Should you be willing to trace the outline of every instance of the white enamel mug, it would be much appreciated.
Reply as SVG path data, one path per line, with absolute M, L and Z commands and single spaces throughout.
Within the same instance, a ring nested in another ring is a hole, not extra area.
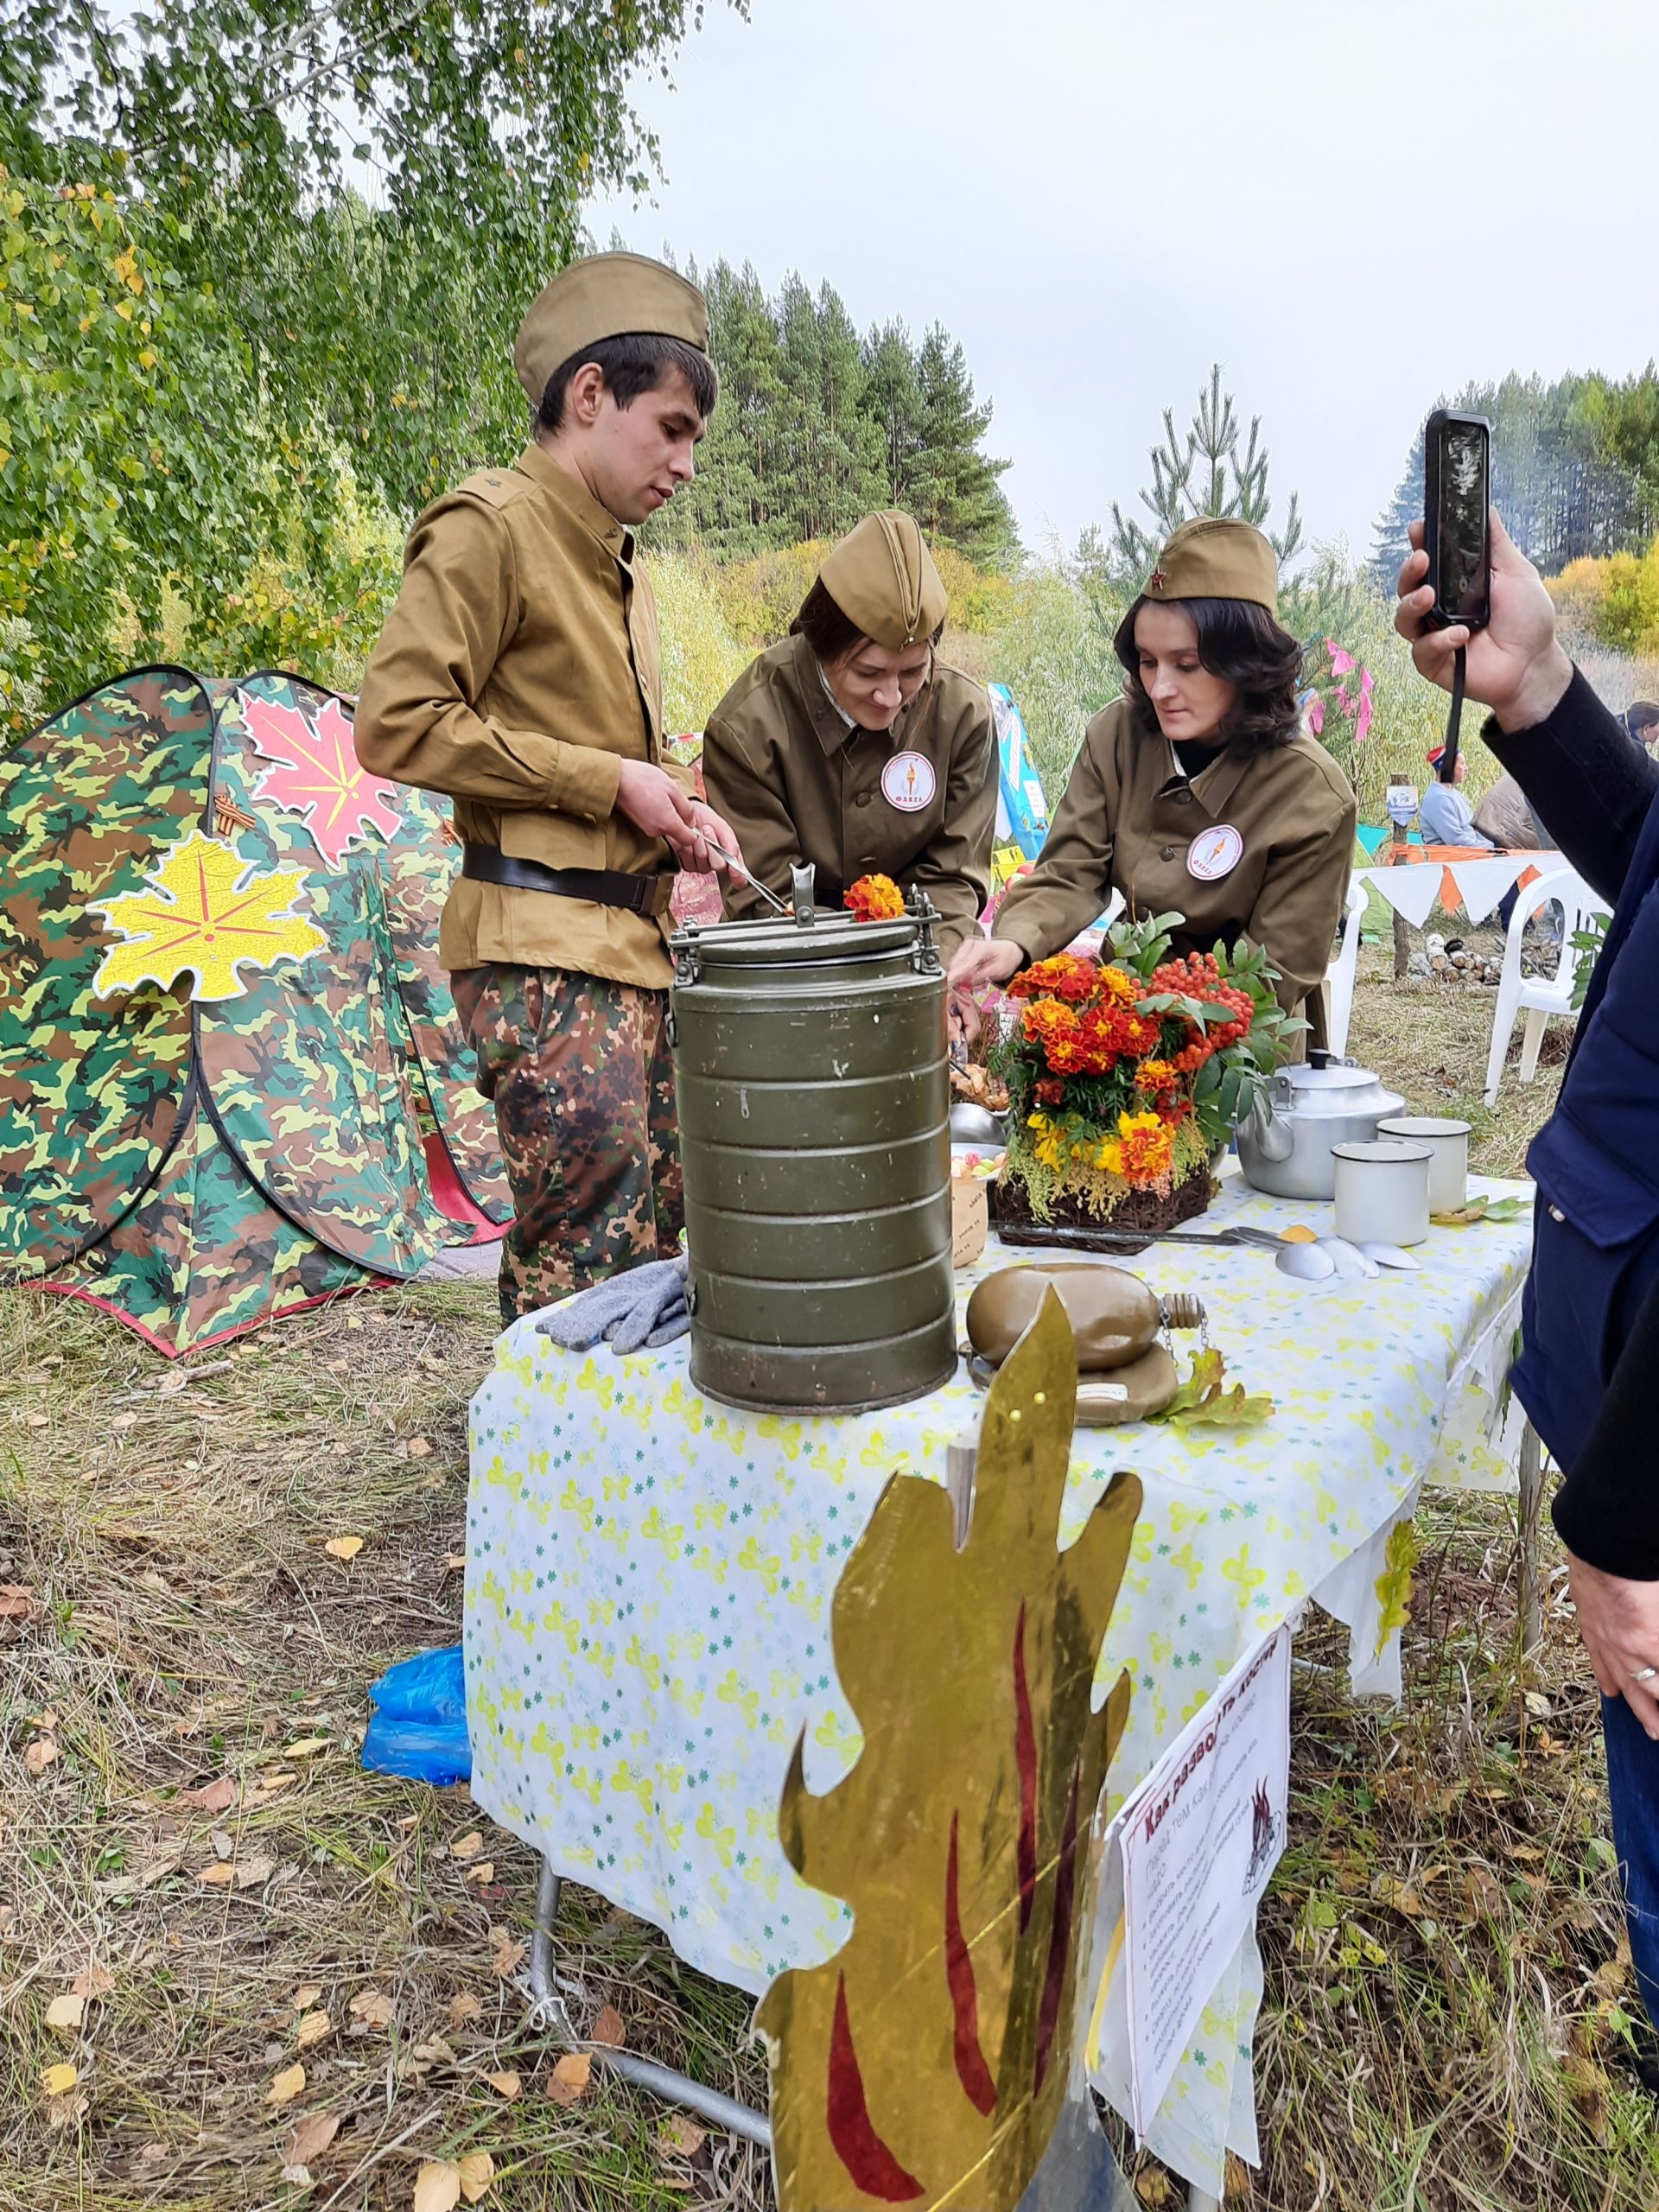
M 1431 1152 L 1429 1189 L 1431 1214 L 1456 1211 L 1466 1205 L 1469 1142 L 1471 1125 L 1458 1119 L 1427 1116 L 1393 1116 L 1378 1123 L 1378 1137 L 1427 1145 Z
M 1427 1144 L 1385 1139 L 1335 1145 L 1335 1227 L 1337 1236 L 1356 1245 L 1376 1243 L 1407 1247 L 1426 1241 L 1429 1227 L 1429 1184 L 1432 1154 Z

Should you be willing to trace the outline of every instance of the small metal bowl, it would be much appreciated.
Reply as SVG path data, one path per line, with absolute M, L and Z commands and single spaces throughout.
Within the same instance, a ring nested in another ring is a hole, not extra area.
M 949 1118 L 950 1136 L 954 1142 L 1001 1146 L 1006 1143 L 1006 1116 L 994 1114 L 970 1101 L 958 1100 L 951 1104 Z

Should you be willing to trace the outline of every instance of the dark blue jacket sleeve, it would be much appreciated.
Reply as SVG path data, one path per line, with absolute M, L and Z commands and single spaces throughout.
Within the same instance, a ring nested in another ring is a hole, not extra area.
M 1534 728 L 1505 735 L 1490 721 L 1484 734 L 1491 749 L 1516 778 L 1559 849 L 1598 894 L 1615 908 L 1625 890 L 1638 899 L 1649 887 L 1626 882 L 1637 841 L 1659 787 L 1659 766 L 1638 747 L 1578 671 L 1554 714 Z M 1551 1514 L 1561 1539 L 1574 1555 L 1609 1573 L 1631 1580 L 1659 1580 L 1659 1478 L 1652 1440 L 1653 1378 L 1659 1370 L 1659 1281 L 1656 1281 L 1637 1310 L 1586 1444 L 1556 1495 Z
M 1602 703 L 1582 673 L 1575 669 L 1573 682 L 1550 717 L 1531 728 L 1505 734 L 1490 718 L 1482 733 L 1490 748 L 1514 776 L 1555 844 L 1586 883 L 1608 904 L 1616 906 L 1635 845 L 1654 798 L 1659 794 L 1659 766 L 1630 739 L 1619 721 Z

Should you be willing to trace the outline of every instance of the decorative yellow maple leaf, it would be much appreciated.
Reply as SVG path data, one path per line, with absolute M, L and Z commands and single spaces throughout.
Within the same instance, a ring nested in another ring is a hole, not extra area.
M 281 959 L 300 960 L 327 945 L 326 936 L 313 923 L 291 911 L 304 881 L 297 870 L 257 874 L 235 849 L 194 828 L 144 875 L 145 891 L 87 902 L 126 940 L 108 950 L 92 983 L 94 994 L 103 997 L 147 981 L 168 987 L 188 970 L 194 976 L 197 1001 L 219 1001 L 246 995 L 238 970 L 244 964 L 267 969 Z

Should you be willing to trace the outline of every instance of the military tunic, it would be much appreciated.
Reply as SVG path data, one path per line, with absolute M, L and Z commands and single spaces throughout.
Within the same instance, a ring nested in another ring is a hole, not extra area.
M 623 760 L 662 765 L 689 793 L 690 772 L 662 760 L 660 652 L 655 604 L 629 532 L 537 445 L 531 445 L 512 468 L 480 472 L 423 512 L 408 540 L 404 584 L 365 674 L 356 718 L 356 751 L 370 772 L 451 796 L 461 838 L 550 867 L 655 874 L 673 867 L 666 846 L 645 834 L 614 805 Z M 452 971 L 489 962 L 549 966 L 648 988 L 665 988 L 671 972 L 665 939 L 671 924 L 619 907 L 459 878 L 443 910 L 439 956 Z
M 885 734 L 852 726 L 828 690 L 817 658 L 804 637 L 791 634 L 760 655 L 714 709 L 705 735 L 702 766 L 707 799 L 733 827 L 749 872 L 774 892 L 786 892 L 791 863 L 812 864 L 818 904 L 837 906 L 849 885 L 868 874 L 887 874 L 904 889 L 921 887 L 942 916 L 939 940 L 945 959 L 970 932 L 988 898 L 997 798 L 996 746 L 989 700 L 982 687 L 936 658 L 927 679 Z M 753 886 L 721 880 L 728 916 L 742 919 L 766 911 Z
M 671 1058 L 665 1032 L 668 848 L 641 831 L 615 804 L 624 760 L 663 765 L 689 792 L 690 772 L 660 761 L 661 668 L 655 607 L 628 532 L 542 448 L 532 444 L 512 467 L 480 472 L 420 516 L 409 539 L 404 585 L 365 671 L 355 724 L 357 753 L 369 771 L 451 796 L 461 839 L 546 867 L 664 876 L 663 916 L 458 875 L 444 908 L 439 945 L 463 1027 L 478 1055 L 480 1090 L 493 1099 L 516 1218 L 503 1243 L 500 1291 L 506 1321 L 620 1268 L 676 1251 L 682 1215 Z
M 1247 754 L 1229 745 L 1189 781 L 1166 738 L 1137 728 L 1129 701 L 1120 698 L 1093 720 L 1033 873 L 1013 884 L 995 920 L 995 935 L 1017 944 L 1030 961 L 1056 952 L 1098 918 L 1113 888 L 1121 892 L 1132 918 L 1174 912 L 1185 917 L 1176 949 L 1186 952 L 1248 937 L 1281 973 L 1276 995 L 1284 1008 L 1319 1026 L 1319 988 L 1330 963 L 1349 876 L 1357 816 L 1354 792 L 1327 753 L 1300 733 L 1288 744 Z

